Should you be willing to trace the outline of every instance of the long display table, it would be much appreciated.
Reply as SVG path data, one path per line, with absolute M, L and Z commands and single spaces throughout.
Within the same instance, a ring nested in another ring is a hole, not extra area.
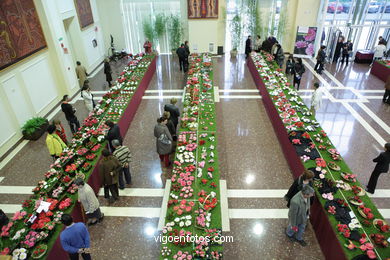
M 373 64 L 373 65 L 370 72 L 371 74 L 377 77 L 383 81 L 386 82 L 388 76 L 389 78 L 390 74 L 390 67 L 388 66 L 387 66 L 381 62 L 375 61 Z
M 131 100 L 118 123 L 121 131 L 121 135 L 125 136 L 136 113 L 143 96 L 156 70 L 156 61 L 157 57 L 154 58 L 138 87 Z M 52 260 L 67 260 L 69 257 L 67 253 L 63 249 L 60 242 L 60 237 L 58 236 L 55 243 L 54 243 L 53 247 L 48 255 L 47 259 Z M 101 181 L 99 175 L 99 163 L 97 163 L 89 179 L 88 180 L 88 184 L 92 187 L 96 194 L 99 192 L 101 185 Z M 84 213 L 79 202 L 77 202 L 71 213 L 75 222 L 85 222 L 86 218 L 84 217 Z M 100 162 L 101 155 L 98 160 Z

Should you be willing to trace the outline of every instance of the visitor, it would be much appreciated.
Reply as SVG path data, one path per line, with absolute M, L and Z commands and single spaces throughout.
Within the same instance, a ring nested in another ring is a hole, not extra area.
M 287 237 L 292 241 L 297 241 L 300 245 L 305 246 L 308 244 L 303 240 L 303 236 L 309 216 L 310 212 L 310 205 L 309 198 L 314 195 L 314 189 L 308 185 L 303 186 L 301 191 L 300 191 L 291 199 L 288 214 L 288 224 L 286 232 Z
M 81 89 L 84 85 L 84 83 L 87 79 L 88 73 L 87 74 L 86 69 L 83 65 L 82 66 L 80 61 L 77 61 L 76 64 L 77 65 L 75 71 L 76 69 L 76 73 L 78 80 L 79 78 L 79 84 Z
M 276 63 L 278 64 L 280 68 L 282 68 L 284 61 L 285 57 L 284 56 L 284 52 L 282 46 L 278 43 L 276 43 L 276 47 L 274 56 L 275 58 Z
M 386 51 L 387 51 L 386 45 L 383 44 L 383 40 L 382 42 L 378 42 L 380 43 L 374 48 L 374 56 L 373 63 L 375 60 L 379 60 L 383 59 L 384 56 Z
M 60 241 L 63 248 L 68 253 L 71 260 L 75 260 L 79 259 L 80 253 L 84 260 L 88 260 L 92 259 L 90 253 L 90 236 L 86 226 L 82 222 L 74 223 L 71 215 L 64 213 L 61 217 L 61 222 L 66 226 L 64 230 L 60 233 Z
M 275 41 L 273 36 L 269 36 L 268 38 L 263 41 L 261 49 L 269 53 L 271 53 L 272 48 L 275 42 L 276 42 L 276 38 Z
M 60 120 L 53 120 L 53 123 L 52 123 L 56 128 L 55 132 L 61 139 L 67 146 L 68 144 L 68 143 L 65 131 L 62 125 Z
M 349 59 L 350 55 L 351 54 L 353 49 L 353 45 L 351 41 L 349 40 L 343 45 L 342 52 L 342 58 L 341 63 L 343 64 L 345 59 L 346 63 L 346 66 L 348 66 Z
M 102 152 L 103 159 L 101 160 L 99 169 L 100 179 L 104 188 L 104 198 L 108 200 L 110 204 L 115 201 L 119 200 L 118 179 L 119 174 L 122 170 L 122 167 L 120 163 L 117 158 L 112 155 L 106 148 Z M 110 199 L 110 191 L 112 196 Z
M 71 130 L 72 134 L 75 134 L 78 130 L 80 128 L 80 124 L 75 114 L 76 111 L 70 103 L 69 105 L 70 100 L 68 96 L 69 95 L 64 95 L 62 101 L 61 108 L 65 115 L 66 120 L 67 120 Z
M 304 72 L 305 72 L 305 68 L 303 64 L 303 62 L 301 58 L 298 58 L 296 63 L 295 61 L 294 74 L 294 81 L 293 83 L 295 88 L 296 85 L 297 90 L 299 90 L 302 77 Z
M 382 102 L 385 103 L 390 104 L 390 74 L 387 78 L 387 79 L 385 83 L 385 91 Z
M 286 62 L 286 68 L 285 72 L 287 77 L 290 83 L 292 80 L 294 75 L 295 67 L 295 61 L 293 55 L 294 54 L 290 54 Z
M 48 134 L 46 138 L 46 144 L 50 154 L 53 158 L 55 160 L 60 157 L 60 156 L 65 148 L 67 147 L 66 145 L 59 136 L 55 133 L 56 129 L 56 126 L 52 125 L 49 125 L 47 129 Z
M 313 182 L 314 174 L 312 171 L 305 169 L 302 175 L 295 179 L 293 183 L 290 187 L 287 193 L 284 197 L 284 198 L 287 202 L 287 207 L 290 207 L 290 202 L 293 197 L 300 191 L 301 191 L 304 186 L 307 185 L 313 187 Z
M 254 50 L 257 52 L 260 52 L 262 44 L 260 35 L 257 35 L 254 46 Z
M 176 106 L 177 100 L 178 102 L 177 98 L 171 98 L 170 103 L 171 104 L 166 104 L 164 107 L 164 111 L 166 111 L 170 112 L 170 118 L 171 118 L 176 130 L 178 129 L 177 127 L 178 125 L 180 114 L 179 108 Z
M 170 117 L 170 112 L 168 111 L 164 111 L 163 114 L 163 118 L 168 120 L 167 121 L 166 127 L 167 126 L 170 133 L 174 142 L 175 141 L 177 140 L 176 132 L 176 129 L 172 120 Z
M 179 65 L 180 71 L 186 72 L 186 68 L 185 65 L 187 61 L 186 60 L 188 56 L 187 57 L 187 53 L 184 44 L 181 44 L 181 45 L 176 51 L 177 54 L 179 59 Z
M 185 41 L 185 46 L 184 46 L 186 51 L 186 55 L 185 66 L 184 65 L 185 71 L 188 71 L 189 65 L 189 58 L 190 54 L 189 43 L 188 41 Z
M 377 163 L 371 175 L 367 186 L 366 191 L 372 194 L 374 194 L 376 187 L 378 179 L 381 173 L 385 173 L 388 172 L 389 168 L 390 160 L 390 143 L 386 143 L 384 146 L 384 152 L 380 153 L 380 155 L 372 161 Z
M 320 88 L 320 86 L 318 82 L 314 83 L 314 91 L 312 95 L 311 102 L 311 106 L 310 110 L 314 117 L 316 115 L 316 111 L 318 111 L 321 106 L 322 102 L 322 91 Z
M 116 139 L 112 141 L 113 147 L 114 145 L 115 150 L 112 154 L 117 158 L 121 165 L 122 169 L 120 172 L 118 177 L 119 181 L 119 189 L 123 189 L 125 188 L 125 184 L 124 179 L 125 179 L 127 185 L 131 185 L 131 176 L 129 168 L 129 163 L 130 165 L 132 155 L 128 147 L 123 145 L 122 146 L 118 139 L 117 141 Z
M 104 64 L 104 73 L 106 77 L 106 81 L 107 81 L 109 87 L 113 86 L 112 85 L 111 80 L 112 82 L 112 70 L 110 65 L 109 60 L 110 59 L 106 58 Z
M 115 149 L 112 144 L 113 139 L 114 140 L 118 140 L 122 146 L 123 142 L 123 140 L 121 135 L 119 126 L 118 125 L 113 123 L 111 120 L 107 120 L 105 123 L 109 128 L 109 129 L 107 132 L 106 137 L 105 137 L 109 144 L 109 148 L 112 153 Z
M 326 46 L 321 46 L 317 54 L 316 58 L 317 62 L 314 68 L 314 69 L 318 74 L 322 74 L 323 69 L 324 71 L 324 66 L 326 59 L 326 54 L 325 52 Z
M 170 166 L 169 154 L 170 155 L 172 151 L 172 142 L 173 140 L 168 128 L 166 125 L 168 121 L 166 118 L 161 117 L 157 119 L 157 123 L 154 128 L 154 135 L 156 138 L 156 142 L 157 152 L 159 155 L 161 162 L 165 162 L 164 163 L 165 168 Z
M 387 46 L 387 41 L 381 36 L 379 36 L 378 41 L 379 39 L 379 44 L 384 44 L 382 45 Z
M 94 101 L 93 100 L 93 93 L 92 95 L 91 90 L 88 84 L 86 84 L 82 89 L 81 94 L 84 101 L 84 103 L 89 112 L 90 112 L 93 110 L 94 104 L 93 106 Z
M 245 53 L 247 59 L 252 50 L 252 45 L 251 36 L 249 35 L 245 43 Z
M 338 41 L 335 48 L 335 51 L 333 59 L 333 63 L 337 62 L 338 58 L 339 59 L 342 49 L 344 45 L 344 37 L 342 36 L 341 35 L 338 39 Z
M 94 225 L 97 223 L 102 221 L 104 217 L 104 213 L 101 213 L 99 202 L 91 186 L 84 182 L 84 180 L 80 178 L 77 178 L 74 182 L 74 183 L 77 187 L 78 191 L 78 201 L 81 202 L 87 217 L 88 218 L 87 225 Z
M 146 55 L 147 54 L 151 54 L 152 52 L 152 44 L 147 38 L 143 46 L 145 50 Z

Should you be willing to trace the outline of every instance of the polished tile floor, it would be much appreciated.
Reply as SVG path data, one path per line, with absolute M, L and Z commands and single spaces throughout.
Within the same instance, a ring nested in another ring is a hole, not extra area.
M 257 259 L 260 254 L 266 259 L 323 259 L 322 254 L 310 225 L 304 236 L 309 245 L 303 250 L 299 244 L 289 242 L 284 235 L 284 230 L 287 220 L 285 203 L 282 197 L 293 180 L 260 97 L 242 56 L 232 60 L 228 57 L 214 57 L 214 85 L 219 87 L 220 101 L 217 105 L 218 145 L 221 175 L 227 184 L 229 224 L 230 231 L 225 234 L 233 236 L 234 242 L 225 244 L 225 259 Z M 107 216 L 103 223 L 90 228 L 93 255 L 95 259 L 158 259 L 160 244 L 156 243 L 153 236 L 158 235 L 159 211 L 161 207 L 164 192 L 161 177 L 163 171 L 156 152 L 153 128 L 157 117 L 161 115 L 164 105 L 172 96 L 181 97 L 186 78 L 184 74 L 178 71 L 178 60 L 169 56 L 159 56 L 157 64 L 157 70 L 125 138 L 124 143 L 129 146 L 133 154 L 131 169 L 133 184 L 127 191 L 133 195 L 122 196 L 120 201 L 110 206 L 100 195 L 99 200 Z M 301 87 L 301 95 L 305 97 L 305 102 L 309 103 L 311 94 L 310 89 L 314 82 L 320 82 L 326 90 L 327 97 L 317 114 L 317 118 L 328 133 L 332 141 L 363 184 L 367 182 L 374 165 L 371 160 L 380 152 L 383 141 L 390 141 L 390 108 L 382 103 L 380 98 L 383 94 L 383 82 L 370 75 L 368 66 L 351 63 L 346 69 L 335 64 L 328 65 L 326 74 L 318 75 L 312 72 L 313 61 L 305 60 L 306 72 L 303 77 Z M 51 162 L 45 146 L 44 137 L 35 142 L 28 142 L 0 171 L 0 176 L 5 178 L 0 182 L 0 207 L 9 213 L 28 196 L 30 186 L 34 186 L 41 178 Z M 384 173 L 380 178 L 374 201 L 380 209 L 388 209 L 390 204 L 390 176 Z M 101 91 L 108 89 L 103 72 L 99 71 L 91 80 L 93 91 Z M 82 102 L 76 98 L 75 103 L 80 121 L 88 114 Z M 250 190 L 248 194 L 273 191 L 276 195 L 270 198 L 262 195 L 257 196 L 240 196 L 246 190 Z M 112 65 L 116 76 L 123 69 L 124 61 Z M 65 121 L 62 112 L 58 112 L 54 117 Z M 1 192 L 1 186 L 6 189 L 14 192 Z M 96 99 L 103 94 L 96 92 Z M 70 129 L 65 125 L 68 135 Z M 24 166 L 29 163 L 28 171 Z M 123 210 L 118 213 L 115 208 Z M 266 214 L 271 211 L 272 217 Z M 385 216 L 390 219 L 390 213 Z

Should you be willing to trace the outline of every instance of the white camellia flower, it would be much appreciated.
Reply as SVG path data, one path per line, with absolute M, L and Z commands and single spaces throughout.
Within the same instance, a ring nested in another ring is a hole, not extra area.
M 184 222 L 182 220 L 179 224 L 180 227 L 183 227 L 184 226 Z
M 18 256 L 20 252 L 20 250 L 19 249 L 15 249 L 12 253 L 13 256 Z
M 180 217 L 179 219 L 178 217 L 174 219 L 175 222 L 179 222 L 180 221 Z
M 186 226 L 190 226 L 191 225 L 191 221 L 189 220 L 188 219 L 185 223 Z
M 172 227 L 169 226 L 167 229 L 170 233 L 172 231 Z
M 184 218 L 189 219 L 193 218 L 192 217 L 191 215 L 188 215 Z
M 217 196 L 216 195 L 216 193 L 214 192 L 210 192 L 210 195 L 213 197 Z
M 27 253 L 27 250 L 25 248 L 21 248 L 19 249 L 20 253 Z M 24 230 L 26 229 L 22 229 Z M 25 231 L 23 231 L 23 232 L 24 232 Z
M 25 253 L 20 253 L 19 258 L 19 259 L 23 260 L 27 258 L 27 254 Z

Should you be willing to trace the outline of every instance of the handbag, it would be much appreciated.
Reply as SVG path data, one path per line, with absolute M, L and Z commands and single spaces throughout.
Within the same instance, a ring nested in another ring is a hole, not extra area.
M 162 144 L 169 145 L 172 143 L 170 139 L 169 139 L 165 133 L 162 133 L 158 139 Z

